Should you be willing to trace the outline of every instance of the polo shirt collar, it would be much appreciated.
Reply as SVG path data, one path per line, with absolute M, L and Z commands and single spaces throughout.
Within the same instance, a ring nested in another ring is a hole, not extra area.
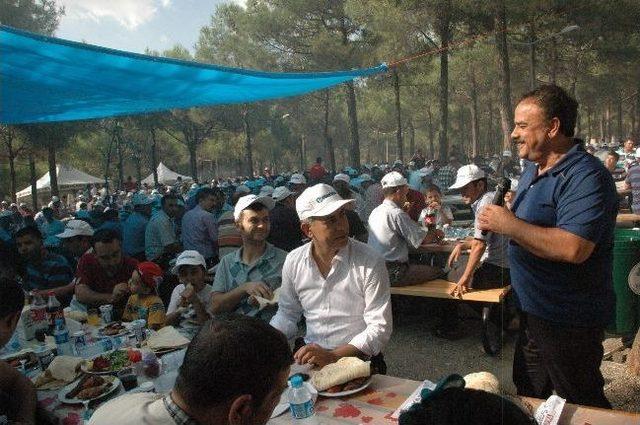
M 586 152 L 580 144 L 576 143 L 566 154 L 562 159 L 555 164 L 549 172 L 551 175 L 556 176 L 574 164 L 582 158 L 583 154 L 586 154 Z
M 275 256 L 275 252 L 272 244 L 266 242 L 266 247 L 264 252 L 261 257 L 259 257 L 254 264 L 255 266 L 262 261 L 271 259 Z M 242 263 L 242 253 L 243 247 L 241 247 L 234 252 L 234 260 L 238 263 Z

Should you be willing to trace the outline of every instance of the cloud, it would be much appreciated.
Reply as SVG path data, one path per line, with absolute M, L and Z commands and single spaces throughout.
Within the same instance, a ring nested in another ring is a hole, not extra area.
M 64 6 L 66 11 L 65 18 L 81 20 L 90 19 L 98 23 L 104 19 L 112 19 L 118 22 L 122 26 L 129 30 L 133 30 L 142 25 L 152 20 L 158 11 L 158 6 L 165 8 L 171 5 L 171 0 L 62 0 L 58 0 L 58 3 Z

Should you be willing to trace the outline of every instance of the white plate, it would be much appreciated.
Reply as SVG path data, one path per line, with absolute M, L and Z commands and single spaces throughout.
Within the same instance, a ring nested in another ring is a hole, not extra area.
M 118 370 L 98 371 L 93 371 L 88 369 L 87 364 L 90 361 L 92 361 L 98 357 L 105 356 L 114 352 L 115 351 L 127 351 L 126 347 L 116 350 L 112 350 L 98 354 L 86 360 L 81 363 L 81 370 L 86 373 L 90 374 L 99 375 L 107 375 L 114 374 L 118 372 L 123 369 Z M 125 368 L 132 367 L 133 365 L 123 367 Z M 141 351 L 138 349 L 133 349 L 136 351 Z M 157 360 L 160 362 L 160 359 Z
M 327 391 L 319 392 L 318 394 L 324 397 L 342 397 L 354 394 L 359 392 L 365 389 L 371 384 L 372 380 L 371 376 L 363 385 L 357 388 L 352 390 L 333 393 L 325 392 Z
M 128 335 L 132 331 L 126 326 L 127 325 L 123 322 L 120 323 L 125 327 L 118 334 L 112 335 L 107 335 L 103 334 L 103 329 L 109 326 L 109 324 L 102 326 L 98 328 L 97 332 L 100 337 L 109 338 L 113 338 Z
M 109 376 L 102 377 L 106 380 L 111 380 L 111 382 L 105 391 L 98 396 L 93 398 L 84 400 L 76 398 L 67 398 L 67 394 L 78 384 L 79 380 L 77 380 L 66 386 L 58 393 L 58 398 L 60 402 L 68 404 L 82 404 L 82 403 L 100 399 L 112 393 L 119 388 L 121 381 L 117 377 Z
M 282 394 L 279 402 L 274 409 L 270 418 L 274 418 L 281 415 L 289 409 L 289 404 L 288 393 L 291 388 L 287 388 Z M 314 405 L 318 397 L 318 393 L 314 386 L 307 382 L 303 382 L 307 389 L 311 394 Z

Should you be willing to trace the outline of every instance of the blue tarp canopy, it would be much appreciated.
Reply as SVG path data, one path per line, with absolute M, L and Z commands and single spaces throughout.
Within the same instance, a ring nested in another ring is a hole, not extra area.
M 387 71 L 385 63 L 371 68 L 348 71 L 304 73 L 275 73 L 233 68 L 131 53 L 29 33 L 0 25 L 0 122 L 6 124 L 40 123 L 91 119 L 211 105 L 243 103 L 300 95 L 339 84 L 353 79 Z

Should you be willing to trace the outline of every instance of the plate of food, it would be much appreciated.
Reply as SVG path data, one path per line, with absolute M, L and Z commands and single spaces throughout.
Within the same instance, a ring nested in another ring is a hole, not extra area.
M 83 372 L 98 375 L 106 375 L 116 373 L 123 369 L 131 366 L 132 364 L 142 360 L 142 354 L 139 350 L 127 349 L 123 349 L 119 350 L 114 350 L 94 357 L 84 362 L 81 367 Z
M 122 322 L 116 321 L 103 326 L 98 329 L 98 334 L 102 336 L 114 337 L 127 335 L 130 331 Z
M 118 389 L 120 385 L 120 380 L 113 376 L 101 376 L 86 374 L 79 380 L 72 383 L 63 388 L 58 394 L 58 398 L 60 402 L 68 404 L 81 404 L 102 398 Z
M 38 366 L 38 359 L 33 351 L 28 351 L 12 356 L 6 357 L 4 360 L 11 366 L 15 368 L 20 367 L 22 361 L 24 361 L 25 369 L 28 370 L 32 369 Z
M 318 371 L 314 373 L 311 379 L 311 383 L 318 391 L 319 395 L 326 397 L 341 397 L 350 395 L 361 391 L 368 387 L 371 383 L 371 367 L 369 361 L 364 361 L 356 357 L 344 357 L 333 363 L 327 365 Z

